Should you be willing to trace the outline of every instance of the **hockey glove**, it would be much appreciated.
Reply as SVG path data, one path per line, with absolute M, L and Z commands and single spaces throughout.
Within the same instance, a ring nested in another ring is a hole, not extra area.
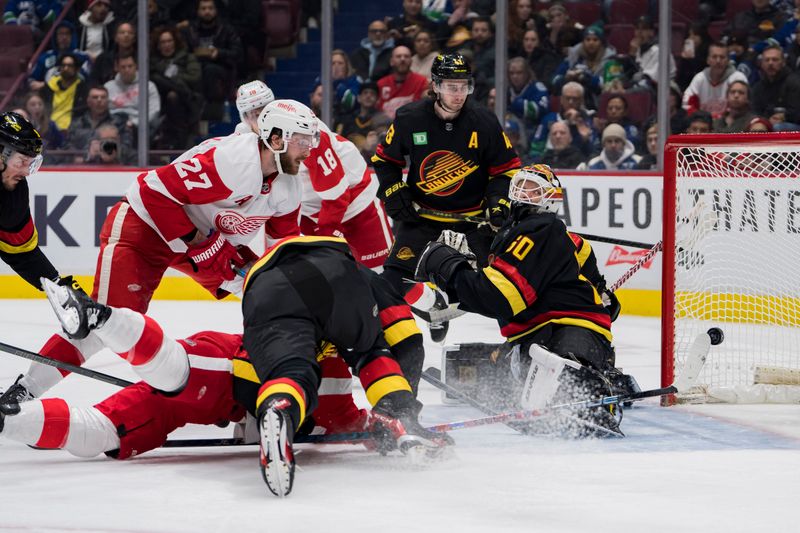
M 196 273 L 202 271 L 218 275 L 227 281 L 233 280 L 235 276 L 231 263 L 242 268 L 246 263 L 231 243 L 224 238 L 218 231 L 214 231 L 207 239 L 197 244 L 188 246 L 187 255 Z
M 489 220 L 491 228 L 496 232 L 503 224 L 510 214 L 510 203 L 507 197 L 501 196 L 491 196 L 486 198 L 486 216 Z
M 607 289 L 603 288 L 600 294 L 603 304 L 610 316 L 612 322 L 616 320 L 620 313 L 621 309 L 621 305 L 618 299 L 615 294 Z
M 469 243 L 465 234 L 449 230 L 444 230 L 436 241 L 454 249 L 468 258 L 473 269 L 476 268 L 476 256 L 469 247 Z
M 414 222 L 419 220 L 419 216 L 414 206 L 412 195 L 407 182 L 401 181 L 392 185 L 383 192 L 383 199 L 387 214 L 396 221 L 409 222 Z
M 429 242 L 419 258 L 415 273 L 415 281 L 429 281 L 435 284 L 443 290 L 447 290 L 456 273 L 462 270 L 471 270 L 468 258 L 450 247 L 438 242 Z

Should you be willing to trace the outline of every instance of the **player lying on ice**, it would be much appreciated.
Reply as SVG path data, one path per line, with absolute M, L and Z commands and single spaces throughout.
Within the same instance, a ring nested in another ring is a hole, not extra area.
M 252 363 L 242 345 L 242 335 L 204 330 L 180 341 L 169 338 L 152 318 L 128 309 L 105 306 L 92 300 L 82 291 L 60 286 L 43 279 L 46 292 L 66 333 L 72 338 L 95 336 L 98 341 L 130 362 L 143 381 L 129 386 L 92 407 L 72 407 L 64 399 L 54 398 L 0 404 L 0 436 L 42 448 L 62 448 L 77 456 L 90 457 L 103 453 L 117 459 L 126 459 L 161 446 L 172 431 L 188 423 L 207 424 L 241 420 L 247 413 L 254 414 L 260 383 Z M 373 446 L 384 454 L 409 441 L 424 444 L 426 437 L 441 438 L 419 427 L 415 416 L 399 421 L 377 406 L 373 414 L 356 407 L 351 395 L 352 376 L 346 362 L 329 343 L 323 343 L 317 354 L 320 369 L 319 404 L 298 429 L 298 434 L 326 434 L 369 430 L 376 437 Z M 391 345 L 391 353 L 386 360 L 396 356 L 409 375 L 416 375 L 415 390 L 424 356 L 421 334 L 408 307 L 399 296 L 382 291 L 387 285 L 376 275 L 367 271 L 365 275 L 376 282 L 374 289 L 386 342 Z M 375 375 L 362 371 L 361 380 L 369 398 L 376 398 L 372 386 L 385 387 Z M 411 389 L 396 361 L 390 360 L 396 371 L 390 378 Z M 406 393 L 407 404 L 418 405 L 410 393 Z
M 417 281 L 431 281 L 448 293 L 450 300 L 460 302 L 459 308 L 498 320 L 503 335 L 514 348 L 505 361 L 507 388 L 525 409 L 532 409 L 588 398 L 638 390 L 634 380 L 614 368 L 615 354 L 612 344 L 611 323 L 619 313 L 619 303 L 606 288 L 590 245 L 578 236 L 570 234 L 556 214 L 563 200 L 560 181 L 546 164 L 522 168 L 512 179 L 509 190 L 512 211 L 492 243 L 489 267 L 476 271 L 470 263 L 470 250 L 458 234 L 445 234 L 441 239 L 460 246 L 460 251 L 441 242 L 430 242 L 420 258 L 416 273 Z M 568 434 L 582 435 L 596 425 L 618 432 L 622 411 L 615 405 L 570 413 L 567 420 L 560 420 Z

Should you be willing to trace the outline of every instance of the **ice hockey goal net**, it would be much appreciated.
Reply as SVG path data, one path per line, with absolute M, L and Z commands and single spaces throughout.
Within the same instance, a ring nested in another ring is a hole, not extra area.
M 726 338 L 721 345 L 713 346 L 700 376 L 698 388 L 678 397 L 677 401 L 752 402 L 800 402 L 800 134 L 762 134 L 696 135 L 671 136 L 665 148 L 662 314 L 662 383 L 665 387 L 673 381 L 694 338 L 713 326 L 721 327 Z

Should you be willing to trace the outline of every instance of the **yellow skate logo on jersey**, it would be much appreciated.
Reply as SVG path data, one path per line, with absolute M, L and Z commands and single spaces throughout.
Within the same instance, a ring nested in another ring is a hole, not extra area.
M 420 166 L 419 172 L 420 180 L 416 185 L 425 195 L 448 196 L 453 194 L 459 190 L 467 176 L 479 168 L 472 160 L 465 160 L 457 153 L 442 150 L 433 152 L 425 158 Z

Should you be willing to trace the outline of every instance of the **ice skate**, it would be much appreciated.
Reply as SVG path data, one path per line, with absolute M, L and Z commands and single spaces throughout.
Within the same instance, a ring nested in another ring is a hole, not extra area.
M 29 392 L 25 386 L 20 383 L 20 382 L 24 375 L 19 375 L 16 381 L 4 392 L 0 396 L 0 406 L 4 406 L 8 405 L 13 406 L 34 399 L 34 395 Z
M 41 282 L 52 307 L 64 331 L 72 339 L 84 339 L 93 330 L 103 325 L 111 314 L 110 308 L 93 300 L 82 291 L 58 284 L 42 277 Z
M 291 421 L 285 409 L 290 405 L 288 400 L 279 400 L 272 403 L 259 419 L 260 447 L 260 465 L 262 476 L 270 491 L 281 499 L 292 491 L 295 466 L 292 444 L 294 433 Z
M 384 397 L 376 405 L 371 414 L 369 430 L 374 436 L 378 452 L 384 455 L 396 449 L 408 457 L 415 464 L 422 464 L 431 460 L 441 458 L 449 453 L 454 441 L 448 434 L 430 431 L 423 427 L 419 422 L 417 416 L 419 405 L 413 398 L 407 406 L 399 407 L 388 398 Z

